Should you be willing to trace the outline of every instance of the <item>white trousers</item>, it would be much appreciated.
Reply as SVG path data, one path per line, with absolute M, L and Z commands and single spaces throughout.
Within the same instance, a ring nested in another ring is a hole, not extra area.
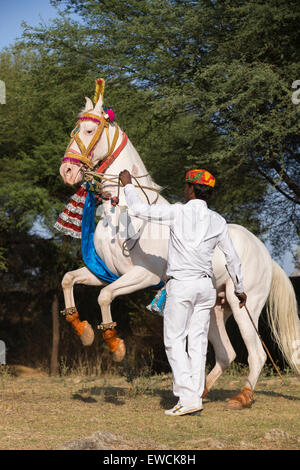
M 216 302 L 216 291 L 210 278 L 203 278 L 199 279 L 187 280 L 182 281 L 174 279 L 169 280 L 166 285 L 167 296 L 164 314 L 164 342 L 169 363 L 171 367 L 173 376 L 173 392 L 183 406 L 192 407 L 201 406 L 205 380 L 205 371 L 210 313 Z

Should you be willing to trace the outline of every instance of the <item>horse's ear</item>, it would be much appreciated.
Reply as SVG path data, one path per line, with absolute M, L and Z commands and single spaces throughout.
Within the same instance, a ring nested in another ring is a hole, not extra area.
M 94 109 L 94 113 L 95 112 L 100 115 L 103 113 L 103 98 L 101 94 L 100 94 L 99 98 Z
M 85 97 L 86 101 L 85 107 L 82 111 L 82 113 L 84 113 L 93 109 L 93 107 L 94 107 L 91 99 L 87 97 Z

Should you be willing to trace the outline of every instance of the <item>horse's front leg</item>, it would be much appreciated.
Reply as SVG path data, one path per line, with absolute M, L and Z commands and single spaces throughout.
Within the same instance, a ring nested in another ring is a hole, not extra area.
M 123 360 L 126 352 L 124 341 L 116 336 L 116 323 L 112 321 L 111 310 L 111 303 L 116 296 L 128 294 L 141 289 L 146 288 L 152 285 L 157 285 L 160 281 L 160 277 L 141 266 L 135 266 L 117 280 L 103 288 L 98 298 L 102 316 L 102 322 L 99 328 L 102 330 L 104 339 L 109 346 L 111 352 L 112 352 L 114 361 L 119 362 Z
M 73 288 L 75 284 L 82 284 L 94 286 L 102 286 L 106 284 L 97 278 L 94 274 L 85 267 L 65 273 L 62 282 L 65 304 L 65 309 L 61 312 L 66 316 L 66 320 L 71 323 L 75 331 L 82 341 L 83 345 L 88 346 L 92 344 L 94 340 L 94 332 L 90 324 L 86 321 L 80 321 L 79 315 L 75 305 Z

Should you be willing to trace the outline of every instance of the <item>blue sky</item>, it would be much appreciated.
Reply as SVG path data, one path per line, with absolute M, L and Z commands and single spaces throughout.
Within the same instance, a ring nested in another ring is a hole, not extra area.
M 42 18 L 45 21 L 55 18 L 57 15 L 56 9 L 52 7 L 49 0 L 0 0 L 0 49 L 13 43 L 16 38 L 21 36 L 22 32 L 21 24 L 23 20 L 33 26 L 38 25 Z

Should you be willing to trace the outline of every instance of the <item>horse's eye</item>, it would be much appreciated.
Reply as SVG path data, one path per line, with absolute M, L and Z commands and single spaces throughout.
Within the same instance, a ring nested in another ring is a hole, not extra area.
M 87 133 L 90 134 L 94 131 L 92 130 L 87 130 Z

